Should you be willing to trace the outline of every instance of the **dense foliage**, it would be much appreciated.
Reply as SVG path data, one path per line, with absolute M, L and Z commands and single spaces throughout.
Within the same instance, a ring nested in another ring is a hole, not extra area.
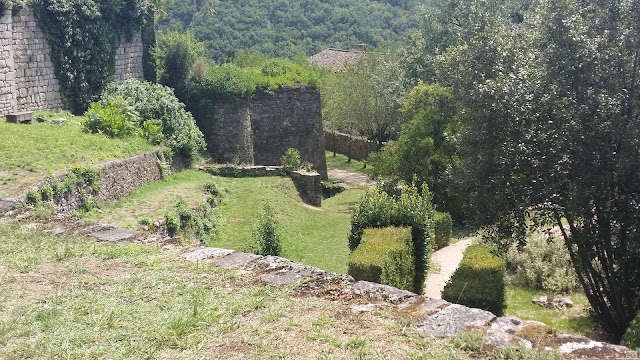
M 630 348 L 635 349 L 640 349 L 640 315 L 639 313 L 630 324 L 625 333 L 622 339 L 621 344 Z
M 440 249 L 449 245 L 451 240 L 453 223 L 452 216 L 448 213 L 434 212 L 433 217 L 433 223 L 432 227 L 433 231 L 433 246 L 434 250 Z
M 502 315 L 506 307 L 505 278 L 505 260 L 495 255 L 492 248 L 485 245 L 472 245 L 465 251 L 463 259 L 442 292 L 442 298 L 447 301 L 464 305 L 475 308 L 484 309 L 493 313 L 498 316 Z
M 348 265 L 348 274 L 358 280 L 374 282 L 388 285 L 405 290 L 414 291 L 415 263 L 413 256 L 413 248 L 411 228 L 386 227 L 388 228 L 370 228 L 364 230 L 361 243 L 349 256 Z
M 273 91 L 283 86 L 294 87 L 303 87 L 318 88 L 320 80 L 318 73 L 307 65 L 288 60 L 275 58 L 273 59 L 266 59 L 262 62 L 244 67 L 235 64 L 211 65 L 203 76 L 194 80 L 194 87 L 193 94 L 195 98 L 218 99 L 223 99 L 230 96 L 249 96 L 259 91 Z
M 400 195 L 395 196 L 379 189 L 374 189 L 364 194 L 362 198 L 352 213 L 351 224 L 351 230 L 349 236 L 349 247 L 352 252 L 360 245 L 365 228 L 393 226 L 397 227 L 412 227 L 413 254 L 415 265 L 414 292 L 422 293 L 426 274 L 428 269 L 428 257 L 431 250 L 431 226 L 433 210 L 431 202 L 431 195 L 426 185 L 419 188 L 414 184 L 404 186 Z
M 337 2 L 322 0 L 279 0 L 267 2 L 256 0 L 237 1 L 221 0 L 214 5 L 216 16 L 203 16 L 198 10 L 199 0 L 177 1 L 167 9 L 167 15 L 159 20 L 160 30 L 181 30 L 192 29 L 197 38 L 205 42 L 213 58 L 220 63 L 231 60 L 238 50 L 250 50 L 257 51 L 273 56 L 290 58 L 299 55 L 310 55 L 328 47 L 352 49 L 359 43 L 366 43 L 376 47 L 398 45 L 402 43 L 408 30 L 415 25 L 414 10 L 419 1 L 413 0 L 344 0 Z
M 146 10 L 143 2 L 139 0 L 96 1 L 92 0 L 37 0 L 32 3 L 38 22 L 52 48 L 51 57 L 54 66 L 55 74 L 61 85 L 61 92 L 66 108 L 76 113 L 81 113 L 93 102 L 97 100 L 107 84 L 112 80 L 115 72 L 115 57 L 122 35 L 129 37 L 143 25 Z
M 215 195 L 210 195 L 207 200 L 192 208 L 183 200 L 178 201 L 170 211 L 165 214 L 165 225 L 170 236 L 180 236 L 185 240 L 194 240 L 201 244 L 206 244 L 215 234 L 217 230 L 216 217 L 215 219 L 214 207 L 217 203 L 217 199 Z
M 477 2 L 434 0 L 424 7 L 421 26 L 410 35 L 410 44 L 405 51 L 404 71 L 411 84 L 420 80 L 449 88 L 461 107 L 462 135 L 458 143 L 462 160 L 459 180 L 473 221 L 480 226 L 487 226 L 488 233 L 504 251 L 516 239 L 524 246 L 527 233 L 543 225 L 555 225 L 561 234 L 582 288 L 603 328 L 614 338 L 619 339 L 640 308 L 640 234 L 637 230 L 640 224 L 640 120 L 638 109 L 640 102 L 640 2 L 633 0 L 612 2 L 592 1 L 508 0 L 492 1 L 477 7 Z
M 205 149 L 203 135 L 196 125 L 192 115 L 185 110 L 185 106 L 177 99 L 170 88 L 157 84 L 142 82 L 135 80 L 129 80 L 121 84 L 110 84 L 104 92 L 100 101 L 101 107 L 107 109 L 114 104 L 124 101 L 127 105 L 135 111 L 138 119 L 136 126 L 137 131 L 151 139 L 159 139 L 175 153 L 188 161 Z M 158 127 L 163 137 L 157 137 Z M 93 108 L 88 113 L 88 117 L 92 112 Z
M 521 248 L 517 244 L 513 244 L 507 253 L 507 257 L 509 269 L 513 274 L 513 280 L 517 283 L 538 290 L 543 290 L 555 293 L 566 293 L 575 291 L 579 286 L 575 271 L 572 266 L 570 257 L 562 239 L 555 237 L 550 238 L 537 233 L 529 237 L 527 245 Z
M 459 223 L 462 219 L 462 205 L 464 200 L 454 185 L 455 176 L 459 173 L 460 163 L 461 104 L 453 95 L 451 90 L 435 84 L 429 85 L 421 82 L 403 98 L 401 112 L 410 121 L 403 125 L 397 141 L 391 143 L 371 158 L 375 175 L 411 182 L 415 176 L 419 182 L 426 182 L 432 190 L 434 204 L 439 211 L 451 212 Z

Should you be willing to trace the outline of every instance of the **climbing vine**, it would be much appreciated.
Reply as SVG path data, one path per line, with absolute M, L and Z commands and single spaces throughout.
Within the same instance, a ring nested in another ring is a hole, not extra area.
M 47 25 L 41 27 L 51 47 L 51 59 L 54 65 L 55 74 L 61 85 L 61 94 L 66 108 L 76 113 L 82 113 L 90 104 L 98 99 L 102 91 L 115 74 L 115 61 L 116 51 L 123 35 L 131 39 L 135 31 L 139 30 L 143 25 L 147 10 L 142 0 L 37 0 L 32 3 L 38 23 Z

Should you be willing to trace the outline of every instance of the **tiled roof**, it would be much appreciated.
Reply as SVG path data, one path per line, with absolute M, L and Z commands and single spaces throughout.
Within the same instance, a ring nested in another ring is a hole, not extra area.
M 323 67 L 328 67 L 336 71 L 342 70 L 346 65 L 356 63 L 359 58 L 365 54 L 364 52 L 353 51 L 338 49 L 328 48 L 308 58 L 309 61 Z

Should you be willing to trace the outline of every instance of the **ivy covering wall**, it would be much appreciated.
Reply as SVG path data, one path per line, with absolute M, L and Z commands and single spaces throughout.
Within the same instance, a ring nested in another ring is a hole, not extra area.
M 97 100 L 105 87 L 112 79 L 115 72 L 115 55 L 123 35 L 131 39 L 134 33 L 142 29 L 148 11 L 142 0 L 35 0 L 30 4 L 33 8 L 39 24 L 47 24 L 41 27 L 51 47 L 51 59 L 54 65 L 55 74 L 61 85 L 61 93 L 65 107 L 75 113 L 81 113 L 88 108 L 89 104 Z

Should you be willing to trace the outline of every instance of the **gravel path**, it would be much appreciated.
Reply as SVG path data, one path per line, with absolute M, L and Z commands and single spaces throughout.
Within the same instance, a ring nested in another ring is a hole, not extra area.
M 458 267 L 459 264 L 463 257 L 463 254 L 467 247 L 472 244 L 472 239 L 466 239 L 441 249 L 433 253 L 431 258 L 435 263 L 439 264 L 440 270 L 438 273 L 430 272 L 425 284 L 425 291 L 424 295 L 430 298 L 441 299 L 441 293 L 446 283 Z
M 369 179 L 367 175 L 361 173 L 353 172 L 337 169 L 328 169 L 328 177 L 338 182 L 353 186 L 362 186 L 367 185 L 370 183 Z

